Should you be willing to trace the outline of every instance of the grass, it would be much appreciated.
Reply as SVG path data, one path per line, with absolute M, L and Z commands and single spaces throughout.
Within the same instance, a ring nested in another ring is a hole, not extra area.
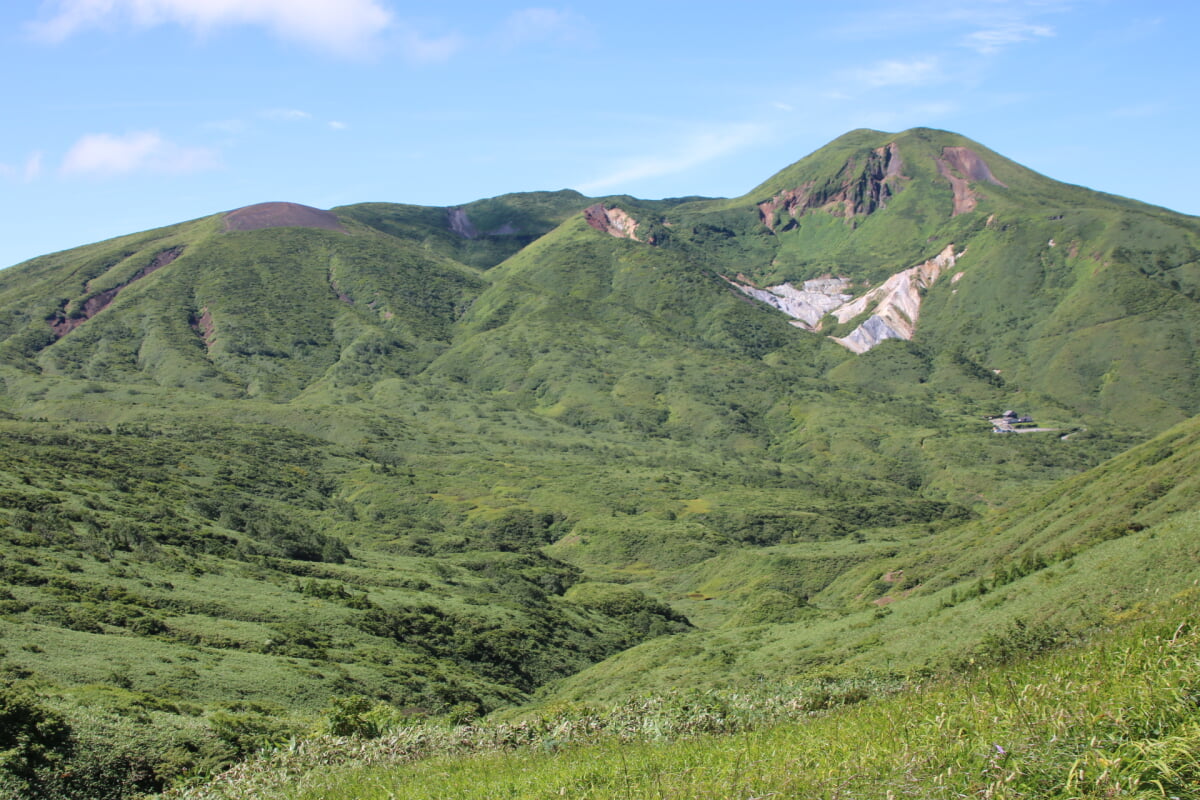
M 315 741 L 244 766 L 227 779 L 170 796 L 196 800 L 244 798 L 553 798 L 903 797 L 1083 798 L 1088 797 L 1195 797 L 1200 785 L 1200 718 L 1195 695 L 1200 682 L 1200 638 L 1193 613 L 1196 592 L 1189 592 L 1159 609 L 1160 615 L 1096 637 L 1091 643 L 1005 666 L 971 667 L 964 674 L 893 692 L 834 695 L 832 709 L 821 710 L 802 689 L 767 697 L 693 696 L 675 708 L 683 710 L 675 726 L 665 724 L 653 700 L 632 714 L 629 706 L 607 712 L 628 726 L 614 731 L 603 714 L 549 717 L 517 723 L 484 723 L 447 730 L 399 729 L 377 741 Z
M 678 574 L 675 603 L 705 629 L 660 642 L 647 642 L 556 684 L 554 698 L 614 698 L 664 685 L 738 685 L 762 676 L 775 680 L 803 674 L 863 675 L 943 669 L 988 645 L 989 637 L 1006 636 L 1020 619 L 1058 639 L 1073 637 L 1113 615 L 1149 605 L 1200 580 L 1192 458 L 1191 423 L 1100 468 L 1030 498 L 1012 509 L 937 533 L 912 525 L 904 536 L 895 527 L 855 545 L 841 541 L 791 544 L 723 553 Z

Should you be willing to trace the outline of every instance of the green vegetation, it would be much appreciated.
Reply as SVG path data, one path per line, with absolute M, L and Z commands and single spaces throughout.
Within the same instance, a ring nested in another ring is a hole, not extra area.
M 1000 798 L 1193 797 L 1200 772 L 1195 686 L 1200 674 L 1200 641 L 1194 628 L 1194 592 L 1159 610 L 1163 618 L 1116 630 L 1099 645 L 1076 647 L 1004 667 L 969 667 L 962 675 L 904 687 L 863 684 L 761 687 L 750 693 L 691 692 L 626 704 L 600 712 L 574 708 L 523 719 L 454 728 L 394 728 L 372 740 L 316 739 L 247 764 L 221 782 L 171 796 L 197 800 L 245 798 L 542 798 L 747 797 L 896 796 L 910 792 L 933 798 L 983 795 Z
M 1200 364 L 1195 360 L 1200 230 L 1190 218 L 1052 182 L 952 133 L 850 133 L 737 199 L 586 198 L 571 191 L 507 195 L 448 209 L 373 203 L 336 209 L 343 231 L 289 227 L 228 231 L 217 216 L 42 257 L 0 272 L 0 649 L 3 789 L 16 797 L 135 797 L 240 766 L 206 791 L 255 792 L 256 770 L 283 763 L 289 776 L 348 736 L 367 763 L 419 759 L 416 777 L 448 794 L 477 767 L 502 787 L 529 766 L 547 788 L 585 796 L 722 796 L 734 785 L 752 792 L 831 793 L 842 777 L 818 764 L 805 779 L 762 768 L 770 751 L 794 766 L 822 725 L 897 726 L 900 702 L 960 704 L 983 686 L 1031 685 L 1076 658 L 1107 671 L 1109 631 L 1200 580 L 1194 532 L 1200 519 Z M 1013 793 L 1082 771 L 1093 793 L 1175 780 L 1167 771 L 1099 774 L 1086 748 L 1040 746 L 1008 713 L 954 724 L 978 733 L 921 765 L 855 734 L 828 747 L 884 786 L 948 793 L 983 790 L 1003 767 Z M 730 288 L 727 276 L 767 285 L 837 274 L 860 292 L 954 244 L 957 270 L 923 291 L 916 335 L 857 355 Z M 1115 729 L 1098 759 L 1178 741 L 1134 727 Z M 311 792 L 416 791 L 346 763 L 345 790 L 322 785 Z M 986 419 L 1013 407 L 1052 432 L 994 436 Z M 955 170 L 945 148 L 967 148 L 994 176 L 950 183 Z M 1038 767 L 995 758 L 986 737 L 1027 747 Z M 579 212 L 597 203 L 638 223 L 621 231 Z M 1067 644 L 1077 647 L 1032 666 L 1020 660 Z M 970 686 L 945 682 L 952 672 L 978 673 Z

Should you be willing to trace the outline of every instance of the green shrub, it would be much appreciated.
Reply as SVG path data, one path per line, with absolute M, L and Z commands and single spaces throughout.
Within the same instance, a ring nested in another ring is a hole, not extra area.
M 370 739 L 380 736 L 385 730 L 389 715 L 390 707 L 385 704 L 379 703 L 361 695 L 352 695 L 347 697 L 335 698 L 324 711 L 324 731 L 332 735 Z
M 70 749 L 71 729 L 62 717 L 48 708 L 31 692 L 25 689 L 0 687 L 0 771 L 20 781 L 30 781 L 38 771 L 60 762 Z
M 208 715 L 207 720 L 212 731 L 216 737 L 230 748 L 232 757 L 241 758 L 268 747 L 284 743 L 298 732 L 295 725 L 271 715 L 250 711 L 217 711 Z

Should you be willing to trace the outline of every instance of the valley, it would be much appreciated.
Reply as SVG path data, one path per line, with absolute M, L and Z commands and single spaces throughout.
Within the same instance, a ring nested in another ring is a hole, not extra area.
M 743 728 L 671 729 L 663 741 L 832 719 L 844 705 L 883 708 L 907 692 L 983 692 L 951 685 L 966 672 L 986 683 L 1038 655 L 1051 673 L 1142 626 L 1173 624 L 1191 642 L 1200 441 L 1200 361 L 1196 360 L 1200 226 L 1194 218 L 1050 180 L 954 133 L 852 131 L 736 198 L 586 197 L 573 191 L 516 193 L 447 208 L 369 202 L 326 210 L 273 201 L 37 258 L 0 272 L 0 712 L 20 733 L 0 742 L 0 788 L 14 796 L 130 798 L 167 790 L 197 797 L 253 796 L 264 747 L 349 747 L 371 763 L 374 740 L 553 719 L 565 731 L 596 715 L 697 692 L 757 698 Z M 607 747 L 622 735 L 610 732 L 561 745 Z M 292 761 L 279 775 L 309 779 Z

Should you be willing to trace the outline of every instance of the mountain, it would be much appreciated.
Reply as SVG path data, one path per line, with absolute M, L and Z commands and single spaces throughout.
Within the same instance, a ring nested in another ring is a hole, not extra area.
M 898 134 L 855 130 L 735 198 L 590 198 L 571 191 L 512 194 L 447 209 L 375 202 L 324 210 L 275 201 L 49 255 L 0 271 L 0 669 L 55 710 L 78 744 L 70 757 L 90 783 L 54 790 L 75 797 L 118 779 L 138 749 L 155 754 L 139 786 L 154 788 L 181 771 L 210 769 L 312 726 L 348 697 L 364 696 L 408 715 L 466 717 L 525 702 L 602 701 L 678 685 L 944 670 L 979 657 L 1017 625 L 1045 644 L 1091 635 L 1111 616 L 1146 601 L 1148 575 L 1164 593 L 1193 581 L 1191 472 L 1200 402 L 1195 336 L 1200 280 L 1200 223 L 1195 218 L 1050 180 L 956 134 L 919 128 Z M 120 759 L 91 759 L 87 742 L 143 742 Z

